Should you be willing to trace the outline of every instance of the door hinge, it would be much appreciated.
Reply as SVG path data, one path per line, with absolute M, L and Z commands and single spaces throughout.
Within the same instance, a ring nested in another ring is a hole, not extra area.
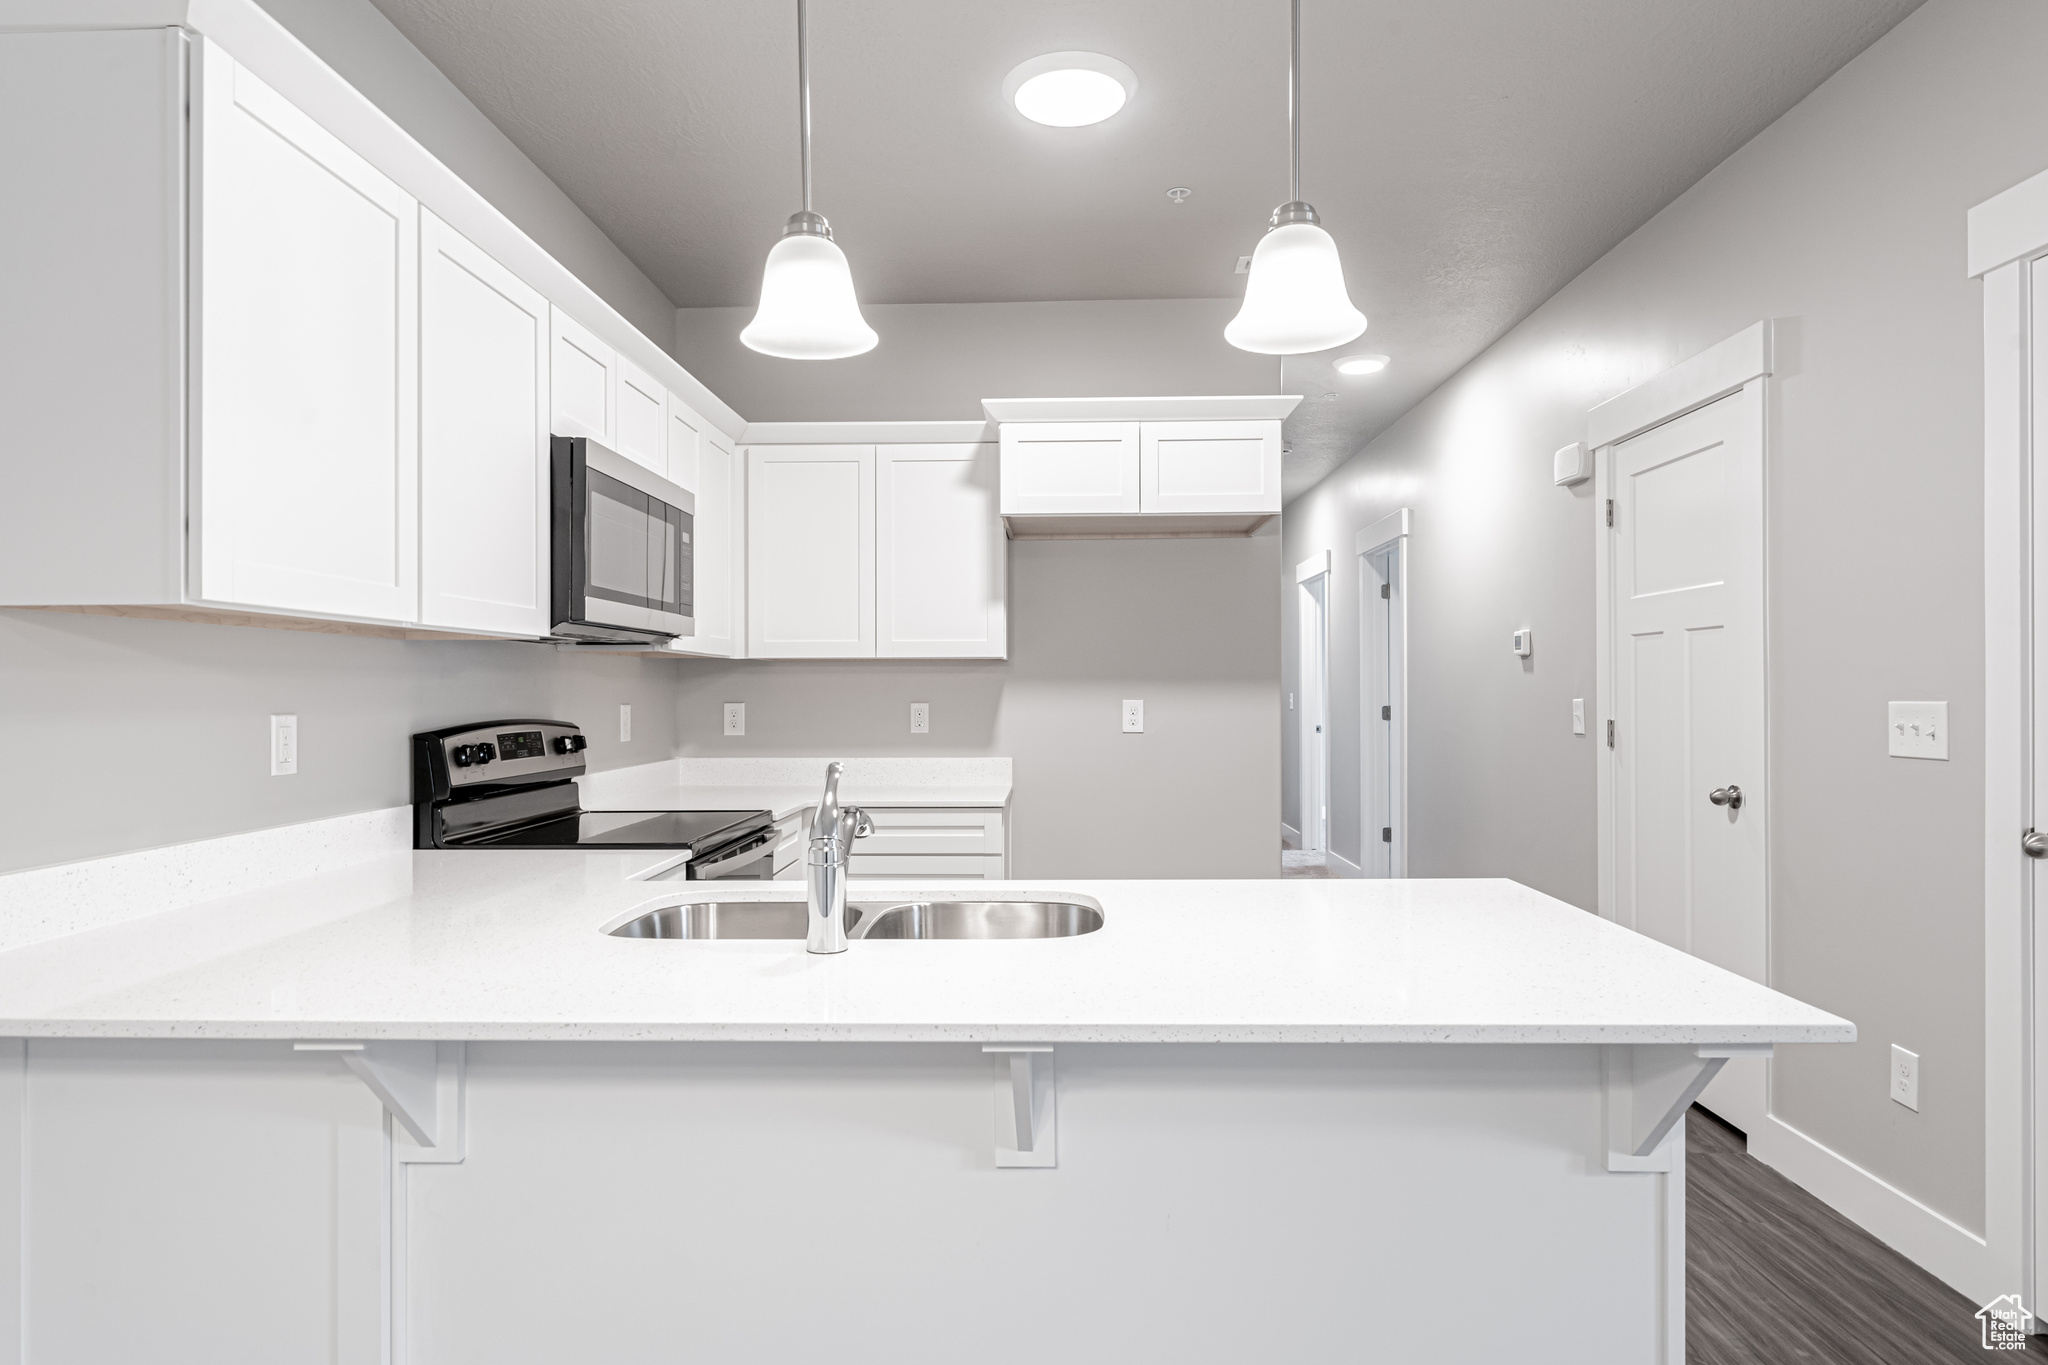
M 1383 843 L 1391 844 L 1391 827 L 1383 827 L 1382 834 L 1382 839 Z
M 1616 722 L 1610 718 L 1606 723 L 1606 742 L 1608 747 L 1614 748 L 1616 740 Z
M 1614 500 L 1611 498 L 1605 500 L 1605 515 L 1606 525 L 1610 528 L 1614 526 Z
M 1381 720 L 1386 721 L 1391 720 L 1391 705 L 1384 705 L 1381 709 Z
M 1380 590 L 1380 596 L 1384 599 L 1390 599 L 1390 584 L 1382 583 Z

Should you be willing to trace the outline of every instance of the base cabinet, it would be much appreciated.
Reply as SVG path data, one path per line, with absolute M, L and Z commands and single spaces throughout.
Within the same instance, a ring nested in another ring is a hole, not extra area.
M 1682 1140 L 1670 1175 L 1607 1171 L 1598 1046 L 1054 1044 L 1044 1056 L 1057 1097 L 1049 1168 L 998 1167 L 996 1118 L 1012 1098 L 1010 1061 L 971 1042 L 842 1043 L 468 1042 L 463 1152 L 443 1165 L 403 1162 L 377 1103 L 332 1053 L 293 1053 L 290 1042 L 74 1042 L 15 1043 L 0 1098 L 14 1146 L 0 1231 L 22 1259 L 0 1307 L 0 1331 L 33 1361 L 148 1361 L 161 1365 L 371 1365 L 375 1362 L 885 1360 L 910 1365 L 1282 1361 L 1443 1359 L 1445 1326 L 1469 1319 L 1476 1290 L 1534 1359 L 1618 1365 L 1673 1358 L 1664 1323 L 1684 1319 Z M 1012 950 L 1043 958 L 1075 944 L 854 944 L 909 959 Z M 836 1270 L 791 1288 L 791 1260 Z M 693 945 L 637 943 L 642 955 Z

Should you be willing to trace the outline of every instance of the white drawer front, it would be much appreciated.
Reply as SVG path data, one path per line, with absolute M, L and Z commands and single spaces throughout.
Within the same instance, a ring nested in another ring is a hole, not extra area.
M 1000 879 L 1004 876 L 1003 859 L 1000 855 L 886 855 L 856 854 L 850 860 L 849 879 L 931 880 Z
M 1001 809 L 958 808 L 954 809 L 869 809 L 874 832 L 854 844 L 855 855 L 1001 855 L 1004 851 Z

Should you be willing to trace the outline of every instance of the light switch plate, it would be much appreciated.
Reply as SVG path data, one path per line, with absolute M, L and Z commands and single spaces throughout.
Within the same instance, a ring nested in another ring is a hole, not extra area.
M 630 704 L 620 704 L 618 710 L 618 737 L 620 742 L 630 742 L 632 735 L 632 708 Z
M 298 724 L 296 714 L 272 714 L 270 718 L 270 775 L 292 775 L 297 772 L 298 740 Z
M 1918 1055 L 1894 1044 L 1891 1049 L 1890 1099 L 1918 1113 Z
M 1585 711 L 1583 698 L 1573 698 L 1572 703 L 1572 734 L 1577 735 L 1584 735 L 1586 731 Z
M 736 737 L 744 736 L 746 732 L 746 707 L 744 703 L 724 703 L 723 708 L 723 736 Z
M 914 734 L 928 734 L 930 730 L 930 708 L 928 702 L 912 702 L 910 706 L 910 731 Z
M 1948 704 L 1944 701 L 1889 702 L 1888 730 L 1889 756 L 1909 758 L 1949 760 Z
M 1122 703 L 1122 732 L 1127 733 L 1144 733 L 1144 704 L 1142 700 L 1125 699 Z

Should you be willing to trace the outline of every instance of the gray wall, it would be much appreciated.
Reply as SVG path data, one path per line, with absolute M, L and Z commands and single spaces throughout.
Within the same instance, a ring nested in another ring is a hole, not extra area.
M 983 398 L 1275 393 L 1280 376 L 1277 359 L 1240 352 L 1223 341 L 1222 330 L 1240 304 L 1234 299 L 1167 299 L 1031 303 L 869 305 L 862 311 L 882 340 L 865 356 L 825 364 L 774 359 L 745 349 L 736 338 L 753 314 L 750 308 L 679 309 L 675 329 L 679 361 L 752 421 L 913 420 L 981 419 Z
M 1778 362 L 1769 397 L 1769 625 L 1772 768 L 1773 985 L 1857 1021 L 1857 1045 L 1781 1049 L 1773 1107 L 1787 1122 L 1968 1228 L 1984 1227 L 1982 851 L 1982 390 L 1980 286 L 1964 277 L 1965 210 L 2048 165 L 2048 90 L 2036 68 L 2048 40 L 2048 10 L 2027 0 L 1933 0 L 1578 278 L 1287 513 L 1285 564 L 1327 546 L 1339 560 L 1333 630 L 1338 754 L 1357 754 L 1357 585 L 1350 535 L 1395 507 L 1412 506 L 1412 846 L 1418 875 L 1510 875 L 1588 908 L 1595 904 L 1594 737 L 1569 735 L 1569 699 L 1594 696 L 1594 510 L 1589 490 L 1552 487 L 1550 453 L 1583 435 L 1587 408 L 1765 317 L 1777 319 Z M 1947 764 L 1887 759 L 1884 704 L 1902 698 L 1947 698 L 1956 738 Z M 1914 1114 L 1887 1099 L 1887 1050 L 1894 1041 L 1922 1054 L 1922 1110 Z M 1334 782 L 1339 851 L 1358 848 L 1357 763 L 1341 760 Z M 1535 665 L 1525 671 L 1507 650 L 1510 631 L 1535 628 Z
M 368 0 L 256 0 L 261 7 L 662 349 L 672 351 L 675 333 L 672 302 L 545 174 Z
M 1010 659 L 1002 663 L 685 662 L 678 733 L 688 754 L 1008 755 L 1015 761 L 1013 868 L 1019 876 L 1173 877 L 1277 875 L 1279 628 L 1272 589 L 1280 539 L 1275 526 L 1248 540 L 1014 542 L 1010 548 Z M 769 360 L 737 344 L 750 309 L 683 309 L 678 316 L 679 359 L 753 420 L 931 420 L 981 417 L 981 397 L 1274 392 L 1278 363 L 1228 348 L 1220 331 L 1237 305 L 1227 299 L 872 306 L 865 313 L 883 341 L 869 356 L 825 365 Z M 1147 733 L 1122 736 L 1118 704 L 1131 696 L 1147 702 Z M 748 701 L 748 737 L 722 737 L 720 703 Z M 907 733 L 910 701 L 932 703 L 932 735 L 914 738 Z
M 695 755 L 1008 755 L 1014 759 L 1011 874 L 1020 877 L 1268 877 L 1276 875 L 1278 624 L 1270 588 L 1280 536 L 1272 529 L 1250 539 L 1015 542 L 1010 551 L 1010 659 L 1002 662 L 687 662 L 682 665 L 678 722 L 683 753 Z M 1145 700 L 1146 731 L 1128 736 L 1120 731 L 1120 702 L 1127 697 Z M 747 702 L 747 736 L 722 737 L 722 703 Z M 931 734 L 909 735 L 909 703 L 931 703 Z
M 0 787 L 0 873 L 408 803 L 410 799 L 406 736 L 416 730 L 505 716 L 581 722 L 591 735 L 590 766 L 600 769 L 668 758 L 676 750 L 673 661 L 567 655 L 550 645 L 500 642 L 393 641 L 302 632 L 28 611 L 0 611 L 0 713 L 16 778 Z M 268 773 L 268 715 L 296 713 L 301 727 L 299 772 L 282 778 Z M 633 705 L 633 741 L 618 742 L 616 706 Z

